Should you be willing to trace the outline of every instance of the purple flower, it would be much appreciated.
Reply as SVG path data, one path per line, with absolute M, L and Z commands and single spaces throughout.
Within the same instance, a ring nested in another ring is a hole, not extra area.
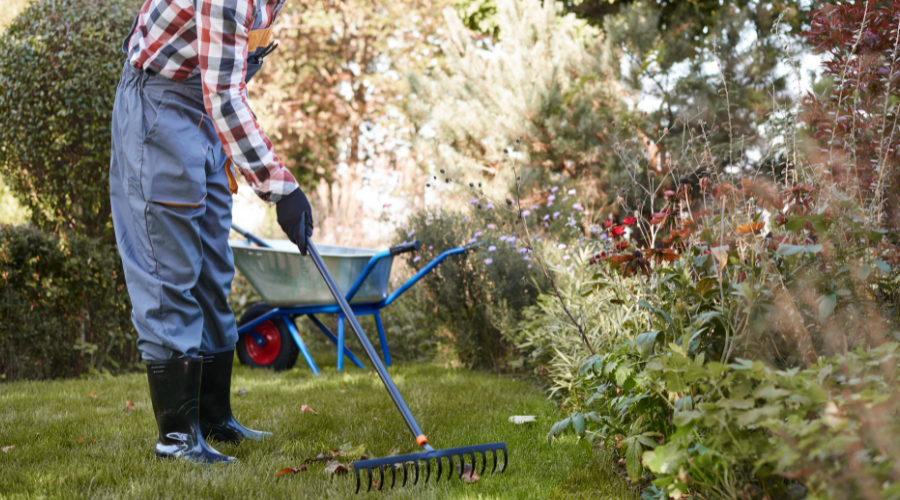
M 471 204 L 477 204 L 479 201 L 479 199 L 475 198 L 471 198 L 469 202 Z
M 570 257 L 567 255 L 563 257 L 563 260 L 570 260 Z
M 567 194 L 571 196 L 576 194 L 576 190 L 575 189 L 571 189 L 569 190 L 568 190 Z
M 546 222 L 544 222 L 543 225 L 543 227 L 548 228 L 549 228 L 549 224 Z
M 570 198 L 567 196 L 565 197 L 563 197 L 561 201 L 562 202 L 564 202 L 568 200 Z
M 488 224 L 486 228 L 491 230 L 496 229 L 496 226 L 493 224 Z
M 606 233 L 602 233 L 600 237 L 600 240 L 603 241 L 607 241 L 608 239 L 608 237 Z
M 565 244 L 559 244 L 558 247 L 558 249 L 566 249 L 567 247 L 567 245 Z
M 549 214 L 547 215 L 546 215 L 541 219 L 545 221 L 549 220 L 550 216 Z
M 413 262 L 417 262 L 421 260 L 421 256 L 415 256 L 417 257 L 413 258 Z
M 531 267 L 533 266 L 529 264 L 527 267 L 529 269 L 533 268 Z
M 415 233 L 415 230 L 411 230 L 413 231 L 408 232 L 408 237 L 412 237 Z
M 555 195 L 552 195 L 548 196 L 548 201 L 552 201 L 551 202 L 555 200 L 556 199 Z
M 478 240 L 475 238 L 473 238 L 469 240 L 468 243 L 471 244 L 475 243 Z
M 553 218 L 556 219 L 560 217 L 560 211 L 559 213 L 558 211 L 553 213 Z
M 428 248 L 428 250 L 433 250 L 433 245 L 430 245 Z
M 468 218 L 466 217 L 465 217 L 460 221 L 464 223 L 467 222 Z
M 492 245 L 488 247 L 488 252 L 492 252 L 496 251 L 497 247 Z
M 578 203 L 574 203 L 576 204 L 573 204 L 572 208 L 577 211 L 582 211 L 585 209 Z
M 500 236 L 499 240 L 504 242 L 507 241 L 507 237 L 505 235 L 501 235 L 503 236 Z
M 531 260 L 529 256 L 525 255 L 527 256 L 525 256 L 522 258 L 526 261 L 530 261 Z
M 540 207 L 537 205 L 532 205 L 531 208 L 533 210 L 538 210 Z
M 482 233 L 483 232 L 480 231 L 476 232 L 473 236 L 476 238 L 482 235 Z
M 488 258 L 484 260 L 484 262 L 487 266 L 488 265 L 492 264 L 493 260 L 490 258 Z
M 551 189 L 552 194 L 553 193 L 555 193 L 559 188 L 555 186 Z
M 522 254 L 526 254 L 528 251 L 528 249 L 526 248 L 520 248 L 519 250 L 518 248 L 518 253 Z
M 488 210 L 493 208 L 495 206 L 492 203 L 485 206 L 485 209 L 489 209 Z
M 522 216 L 525 217 L 529 216 L 532 213 L 528 210 L 524 210 L 522 213 Z
M 553 206 L 553 202 L 551 201 L 552 202 L 548 202 L 547 205 L 548 208 L 552 206 Z

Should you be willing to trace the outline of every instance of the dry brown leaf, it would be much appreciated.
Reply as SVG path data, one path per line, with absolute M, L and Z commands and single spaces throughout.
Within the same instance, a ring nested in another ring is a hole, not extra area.
M 467 483 L 471 483 L 476 482 L 480 480 L 480 478 L 473 468 L 471 464 L 464 464 L 462 474 L 462 479 Z M 455 465 L 455 470 L 458 474 L 458 465 Z
M 307 405 L 306 406 L 305 404 L 301 406 L 301 412 L 304 412 L 316 414 L 318 413 L 312 409 Z
M 337 475 L 346 473 L 350 470 L 344 465 L 339 462 L 335 461 L 330 461 L 326 463 L 326 470 L 333 474 Z
M 279 477 L 284 475 L 297 473 L 303 471 L 307 471 L 307 468 L 305 464 L 301 464 L 301 467 L 291 468 L 285 468 L 281 470 L 277 473 L 275 477 Z
M 125 409 L 125 413 L 128 414 L 132 411 L 134 407 L 134 403 L 131 401 L 127 401 L 126 404 Z
M 7 446 L 0 448 L 0 451 L 7 453 L 11 450 L 15 448 L 15 445 L 9 445 L 11 446 Z
M 93 439 L 88 440 L 82 437 L 83 436 L 78 436 L 78 442 L 81 443 L 90 444 L 96 442 L 96 439 L 91 438 Z
M 88 396 L 90 398 L 96 399 L 97 397 L 97 395 L 93 393 L 89 393 Z
M 331 450 L 331 454 L 335 457 L 344 456 L 344 454 L 340 451 L 342 450 Z

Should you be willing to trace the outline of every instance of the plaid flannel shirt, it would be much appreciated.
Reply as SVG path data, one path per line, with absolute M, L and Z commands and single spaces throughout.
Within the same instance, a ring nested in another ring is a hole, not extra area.
M 253 30 L 270 28 L 285 0 L 146 0 L 138 16 L 128 49 L 129 62 L 135 67 L 175 81 L 181 81 L 200 72 L 206 112 L 212 119 L 225 151 L 247 180 L 255 192 L 266 202 L 275 203 L 298 187 L 297 182 L 273 151 L 272 143 L 260 127 L 249 107 L 245 80 L 249 33 Z

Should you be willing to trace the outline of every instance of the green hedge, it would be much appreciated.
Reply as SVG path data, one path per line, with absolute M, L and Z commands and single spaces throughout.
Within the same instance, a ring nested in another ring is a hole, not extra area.
M 42 379 L 75 376 L 96 371 L 120 372 L 131 368 L 139 358 L 135 345 L 136 336 L 130 321 L 130 304 L 125 287 L 121 262 L 115 247 L 99 240 L 77 236 L 62 236 L 27 227 L 13 227 L 0 224 L 0 379 L 7 381 L 19 379 Z
M 31 211 L 31 221 L 39 227 L 53 231 L 63 229 L 91 236 L 112 239 L 108 176 L 111 147 L 111 118 L 115 92 L 124 61 L 121 45 L 139 8 L 137 0 L 38 0 L 20 13 L 0 38 L 0 137 L 0 172 L 23 205 Z

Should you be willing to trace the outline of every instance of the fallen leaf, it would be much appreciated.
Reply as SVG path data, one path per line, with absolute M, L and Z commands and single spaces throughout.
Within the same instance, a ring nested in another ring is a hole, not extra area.
M 125 410 L 126 414 L 130 414 L 131 411 L 134 407 L 134 405 L 132 401 L 127 401 L 126 403 Z
M 306 406 L 305 404 L 301 406 L 301 412 L 306 412 L 316 414 L 318 413 L 312 409 L 307 405 Z
M 471 464 L 464 464 L 462 474 L 462 479 L 467 483 L 471 483 L 476 482 L 480 480 L 480 478 L 475 471 Z M 454 463 L 454 469 L 458 474 L 458 465 Z
M 322 452 L 317 457 L 304 460 L 303 463 L 304 464 L 312 462 L 326 462 L 334 458 L 331 454 Z
M 89 441 L 82 437 L 83 436 L 78 436 L 78 440 L 80 443 L 84 443 L 89 444 L 96 442 L 96 439 L 90 439 Z
M 241 388 L 237 393 L 238 396 L 246 396 L 247 392 L 246 389 Z
M 9 453 L 7 452 L 15 448 L 15 445 L 11 445 L 9 446 L 8 446 L 0 448 L 0 452 L 1 451 L 5 453 Z
M 97 395 L 93 393 L 89 393 L 88 396 L 88 397 L 96 399 L 97 397 Z
M 376 481 L 373 481 L 372 483 L 372 487 L 376 489 L 379 489 L 380 487 L 380 483 Z
M 289 474 L 297 473 L 303 471 L 307 471 L 307 468 L 305 464 L 301 464 L 301 467 L 291 468 L 285 468 L 281 470 L 277 473 L 275 477 L 279 477 L 284 475 Z
M 335 457 L 342 456 L 344 456 L 342 452 L 339 450 L 331 450 L 331 454 Z
M 341 453 L 345 456 L 352 457 L 356 457 L 362 455 L 366 452 L 366 444 L 361 444 L 355 447 L 350 443 L 344 443 L 340 449 Z
M 348 472 L 350 470 L 344 465 L 339 462 L 335 461 L 331 461 L 326 464 L 326 470 L 333 474 L 343 474 Z

